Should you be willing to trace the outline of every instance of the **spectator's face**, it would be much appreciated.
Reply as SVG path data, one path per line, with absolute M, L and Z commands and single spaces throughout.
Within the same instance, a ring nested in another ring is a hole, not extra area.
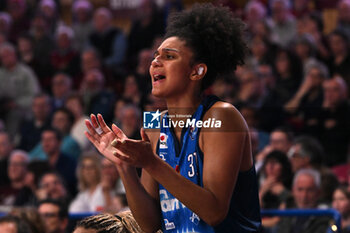
M 8 166 L 8 175 L 10 180 L 14 182 L 15 181 L 24 181 L 27 171 L 27 162 L 25 158 L 21 155 L 15 155 L 10 158 Z
M 24 37 L 18 39 L 18 49 L 21 54 L 24 53 L 26 53 L 32 51 L 32 44 L 30 40 L 26 38 L 22 38 Z
M 261 65 L 258 67 L 259 77 L 262 79 L 263 85 L 269 88 L 274 88 L 275 84 L 275 77 L 273 75 L 271 67 L 268 65 Z
M 134 109 L 130 108 L 128 108 L 123 110 L 122 125 L 122 127 L 126 127 L 135 129 L 135 130 L 139 128 L 139 124 L 138 126 L 139 120 L 136 113 Z
M 341 190 L 337 189 L 337 191 L 336 189 L 333 195 L 333 198 L 332 207 L 335 209 L 343 216 L 345 215 L 346 217 L 350 212 L 350 201 L 346 196 Z
M 262 58 L 265 54 L 267 50 L 267 49 L 266 45 L 264 41 L 258 37 L 254 37 L 252 41 L 251 49 L 254 56 L 256 56 L 258 58 Z
M 128 76 L 125 81 L 124 95 L 127 97 L 132 98 L 136 96 L 134 95 L 139 95 L 139 91 L 138 86 L 136 80 L 137 79 L 133 76 Z
M 286 53 L 280 53 L 276 58 L 276 60 L 275 60 L 277 72 L 280 74 L 285 74 L 289 72 L 290 68 L 289 58 L 288 57 Z
M 15 53 L 16 52 L 11 49 L 7 48 L 4 48 L 0 53 L 1 61 L 3 65 L 6 69 L 10 69 L 16 65 L 17 63 L 17 58 Z
M 280 0 L 279 2 L 275 2 L 272 7 L 272 13 L 274 20 L 276 20 L 278 22 L 284 22 L 284 21 L 286 18 L 288 12 L 285 5 Z
M 110 26 L 110 22 L 111 20 L 107 14 L 105 12 L 101 11 L 97 11 L 94 16 L 93 19 L 94 28 L 99 32 L 103 32 Z
M 328 101 L 329 105 L 332 107 L 336 106 L 342 101 L 345 99 L 346 99 L 346 95 L 345 95 L 340 83 L 335 80 L 331 79 L 333 80 L 328 80 L 323 83 L 324 97 L 325 100 Z
M 279 179 L 282 173 L 282 166 L 278 161 L 274 159 L 270 159 L 266 164 L 265 167 L 265 171 L 266 177 L 272 177 L 278 179 Z
M 70 81 L 68 77 L 62 74 L 58 74 L 53 78 L 52 85 L 52 90 L 54 97 L 58 98 L 62 98 L 64 97 L 70 92 L 71 88 Z
M 107 159 L 104 158 L 102 161 L 101 166 L 102 164 L 101 171 L 101 179 L 103 180 L 107 180 L 110 184 L 115 185 L 116 181 L 118 180 L 119 176 L 118 172 L 114 164 Z
M 78 21 L 81 22 L 85 22 L 90 19 L 89 14 L 90 14 L 88 9 L 82 8 L 83 7 L 79 8 L 76 11 L 76 16 Z
M 55 133 L 51 131 L 45 131 L 42 133 L 41 140 L 42 146 L 45 153 L 49 156 L 59 152 L 60 148 L 60 143 L 58 139 L 56 137 Z
M 103 85 L 103 81 L 102 74 L 100 72 L 94 71 L 92 71 L 88 73 L 85 78 L 87 86 L 87 89 L 93 91 L 97 91 L 101 89 Z
M 298 208 L 302 209 L 309 208 L 314 208 L 316 207 L 319 195 L 319 190 L 316 185 L 313 178 L 309 175 L 303 174 L 298 177 L 293 186 L 293 191 L 292 189 L 294 199 L 296 204 Z
M 61 232 L 64 224 L 62 224 L 62 220 L 59 217 L 59 210 L 60 210 L 58 206 L 50 203 L 44 203 L 39 206 L 38 211 L 42 218 L 45 224 L 46 232 L 46 233 L 50 233 Z
M 48 98 L 44 96 L 40 96 L 42 97 L 38 97 L 34 98 L 33 102 L 32 107 L 33 114 L 35 119 L 41 121 L 45 121 L 49 115 L 51 108 Z
M 350 22 L 350 4 L 345 2 L 341 2 L 338 6 L 338 16 L 340 21 L 346 22 Z
M 76 118 L 77 116 L 79 117 L 83 115 L 83 111 L 84 111 L 83 107 L 80 102 L 77 98 L 69 98 L 71 99 L 67 100 L 65 105 L 74 115 Z
M 71 40 L 67 34 L 63 33 L 61 33 L 58 37 L 57 42 L 57 46 L 58 44 L 59 49 L 69 49 L 71 46 Z
M 69 121 L 68 116 L 65 112 L 62 111 L 58 111 L 54 113 L 52 121 L 52 127 L 53 127 L 58 130 L 63 134 L 67 134 L 70 132 L 70 128 L 71 126 Z
M 320 70 L 317 68 L 313 68 L 307 73 L 307 77 L 311 79 L 312 81 L 312 87 L 321 87 L 323 78 L 322 79 L 322 74 Z
M 13 148 L 12 143 L 11 143 L 8 135 L 4 133 L 0 133 L 0 160 L 4 158 L 7 158 L 10 154 Z
M 296 144 L 292 146 L 288 152 L 288 156 L 290 160 L 293 172 L 295 172 L 303 168 L 305 168 L 309 166 L 310 164 L 310 159 L 307 157 L 303 157 L 300 153 L 301 144 Z
M 54 174 L 47 174 L 43 176 L 41 180 L 40 187 L 41 188 L 43 189 L 47 196 L 47 198 L 57 199 L 66 197 L 66 190 L 60 179 Z
M 341 36 L 337 35 L 331 35 L 329 39 L 329 46 L 330 44 L 331 51 L 333 54 L 334 55 L 343 54 L 347 49 L 346 43 L 347 43 Z
M 85 73 L 91 70 L 95 69 L 99 69 L 100 67 L 100 63 L 97 57 L 94 52 L 89 51 L 82 53 L 82 69 L 84 72 Z
M 0 223 L 0 232 L 13 233 L 19 233 L 17 232 L 17 228 L 15 224 L 16 223 L 11 222 L 2 222 L 4 223 Z
M 99 178 L 99 175 L 97 167 L 98 165 L 91 159 L 83 159 L 81 167 L 82 177 L 88 185 L 95 185 L 100 182 Z
M 287 153 L 291 145 L 286 134 L 283 132 L 279 131 L 275 131 L 271 133 L 270 138 L 270 144 L 273 148 L 274 150 L 278 150 L 282 152 Z

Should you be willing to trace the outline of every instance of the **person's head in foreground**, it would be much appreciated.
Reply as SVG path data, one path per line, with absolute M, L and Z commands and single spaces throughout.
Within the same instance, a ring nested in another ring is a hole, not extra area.
M 133 217 L 130 211 L 125 211 L 127 212 L 122 212 L 116 215 L 106 213 L 88 217 L 78 222 L 76 227 L 73 233 L 141 233 L 142 231 L 136 221 Z
M 168 98 L 181 97 L 185 93 L 198 98 L 200 93 L 212 84 L 217 77 L 226 74 L 230 74 L 235 70 L 237 66 L 244 63 L 244 57 L 247 47 L 243 38 L 243 23 L 238 19 L 233 18 L 232 14 L 228 9 L 221 7 L 215 7 L 211 4 L 195 4 L 191 10 L 174 14 L 170 17 L 163 43 L 162 43 L 154 54 L 154 59 L 150 67 L 150 71 L 153 87 L 152 94 L 158 97 Z

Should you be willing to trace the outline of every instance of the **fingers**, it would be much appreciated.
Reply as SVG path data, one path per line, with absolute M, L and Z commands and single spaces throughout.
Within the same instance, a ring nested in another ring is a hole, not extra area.
M 130 164 L 133 162 L 131 158 L 128 156 L 119 152 L 119 153 L 116 151 L 114 151 L 113 154 L 115 156 L 122 161 Z
M 85 131 L 84 133 L 85 135 L 92 144 L 97 148 L 98 148 L 98 140 L 94 139 L 96 138 L 92 136 L 89 132 Z
M 85 123 L 88 129 L 89 133 L 90 136 L 94 138 L 94 140 L 95 140 L 99 141 L 100 137 L 100 136 L 96 131 L 96 127 L 94 127 L 92 121 L 93 123 L 93 120 L 89 121 L 87 118 L 85 121 Z
M 106 133 L 110 132 L 110 129 L 105 122 L 101 114 L 97 114 L 97 118 L 98 122 L 104 133 Z
M 146 133 L 145 129 L 142 127 L 140 130 L 140 132 L 142 140 L 143 141 L 149 142 L 150 141 L 147 134 Z
M 112 130 L 116 135 L 119 139 L 127 139 L 127 137 L 119 127 L 118 127 L 114 124 L 112 124 Z

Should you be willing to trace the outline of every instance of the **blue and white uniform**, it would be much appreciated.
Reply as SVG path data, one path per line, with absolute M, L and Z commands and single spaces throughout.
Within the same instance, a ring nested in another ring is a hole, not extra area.
M 213 232 L 232 233 L 236 232 L 239 233 L 258 232 L 261 224 L 256 175 L 254 165 L 249 171 L 239 173 L 233 195 L 231 201 L 229 212 L 224 221 L 215 227 L 211 227 L 202 220 L 194 212 L 189 209 L 178 200 L 159 183 L 159 190 L 160 202 L 162 213 L 162 228 L 163 232 L 178 233 L 196 232 L 201 233 Z M 203 177 L 203 154 L 198 145 L 200 129 L 195 127 L 183 128 L 180 143 L 176 137 L 172 127 L 165 127 L 161 123 L 160 137 L 158 143 L 157 154 L 165 161 L 183 176 L 198 185 L 203 186 L 202 175 Z M 201 120 L 208 109 L 220 99 L 214 96 L 209 96 L 203 100 L 192 117 L 196 121 Z M 163 120 L 167 118 L 167 113 L 163 116 Z

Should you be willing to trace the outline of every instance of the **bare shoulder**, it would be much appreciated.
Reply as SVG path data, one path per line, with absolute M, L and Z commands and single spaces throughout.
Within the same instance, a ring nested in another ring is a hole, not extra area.
M 203 118 L 203 120 L 207 120 L 209 119 L 222 122 L 221 123 L 221 130 L 228 131 L 245 132 L 249 131 L 246 123 L 242 115 L 241 114 L 232 104 L 220 101 L 218 101 L 206 112 Z

